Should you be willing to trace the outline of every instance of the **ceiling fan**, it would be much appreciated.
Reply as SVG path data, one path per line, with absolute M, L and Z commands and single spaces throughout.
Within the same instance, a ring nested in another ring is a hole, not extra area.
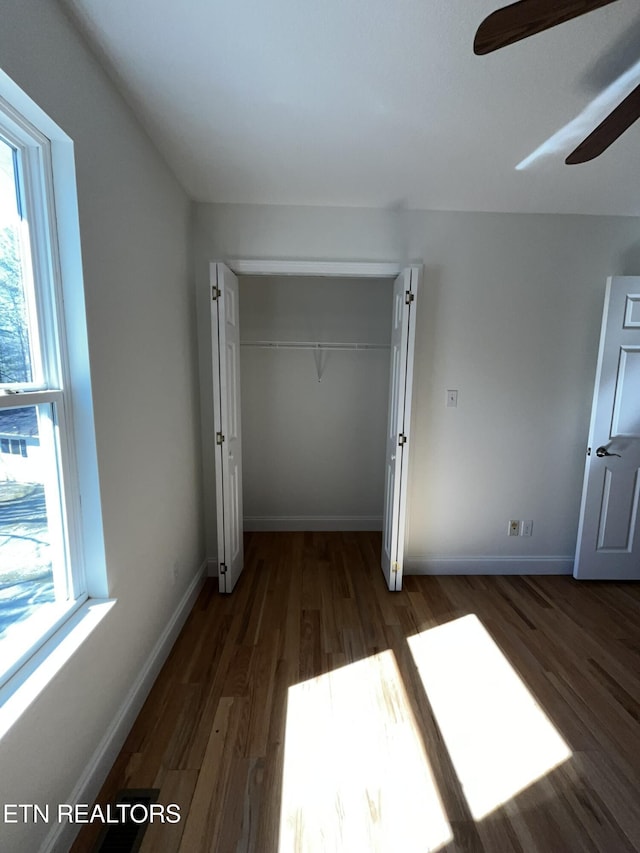
M 474 39 L 474 54 L 484 55 L 616 1 L 612 0 L 520 0 L 490 14 L 480 25 Z M 640 117 L 640 84 L 574 149 L 564 162 L 568 164 L 584 163 L 600 155 L 634 122 Z

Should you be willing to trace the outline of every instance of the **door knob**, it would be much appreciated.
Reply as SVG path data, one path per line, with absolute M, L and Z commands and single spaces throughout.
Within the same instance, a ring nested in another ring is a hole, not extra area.
M 604 457 L 612 457 L 610 456 L 620 457 L 620 454 L 616 453 L 610 453 L 605 446 L 599 446 L 596 451 L 596 456 L 601 458 Z

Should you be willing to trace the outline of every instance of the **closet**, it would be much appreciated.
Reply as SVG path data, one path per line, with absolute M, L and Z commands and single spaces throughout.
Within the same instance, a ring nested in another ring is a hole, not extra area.
M 232 269 L 223 263 L 211 263 L 211 314 L 215 449 L 215 483 L 220 591 L 231 592 L 243 566 L 243 530 L 346 530 L 383 529 L 381 565 L 390 589 L 401 589 L 406 501 L 416 297 L 420 267 L 399 268 L 392 264 L 360 264 L 236 261 Z
M 382 529 L 384 496 L 384 462 L 389 376 L 389 358 L 392 279 L 243 276 L 239 277 L 240 309 L 240 367 L 243 475 L 243 513 L 245 530 L 343 530 Z

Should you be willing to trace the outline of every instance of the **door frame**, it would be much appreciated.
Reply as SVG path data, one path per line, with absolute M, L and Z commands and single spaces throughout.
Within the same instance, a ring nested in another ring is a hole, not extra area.
M 418 283 L 422 279 L 423 264 L 418 263 L 350 261 L 326 261 L 247 258 L 225 258 L 210 263 L 224 263 L 235 276 L 284 276 L 315 277 L 395 279 L 405 270 L 411 270 L 411 279 Z M 402 571 L 404 543 L 408 513 L 407 478 L 405 476 L 402 488 L 403 490 L 399 520 L 403 527 L 399 534 L 399 558 L 396 564 L 395 591 L 402 589 Z M 411 404 L 412 388 L 408 388 L 408 417 L 412 419 L 413 408 Z

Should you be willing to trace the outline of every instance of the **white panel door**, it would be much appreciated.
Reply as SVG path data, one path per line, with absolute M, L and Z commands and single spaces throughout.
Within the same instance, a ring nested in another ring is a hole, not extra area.
M 395 280 L 393 292 L 389 409 L 385 466 L 385 494 L 383 519 L 382 568 L 389 589 L 396 592 L 402 588 L 402 579 L 406 517 L 406 504 L 408 461 L 410 444 L 410 423 L 415 331 L 415 310 L 418 281 L 418 268 L 407 268 Z
M 606 293 L 590 430 L 574 571 L 574 577 L 581 579 L 640 579 L 640 520 L 638 516 L 640 493 L 640 277 L 615 277 L 608 280 Z
M 239 286 L 237 277 L 223 263 L 212 263 L 210 269 L 213 385 L 214 411 L 216 500 L 219 590 L 225 594 L 232 591 L 243 567 L 243 528 L 240 387 Z

